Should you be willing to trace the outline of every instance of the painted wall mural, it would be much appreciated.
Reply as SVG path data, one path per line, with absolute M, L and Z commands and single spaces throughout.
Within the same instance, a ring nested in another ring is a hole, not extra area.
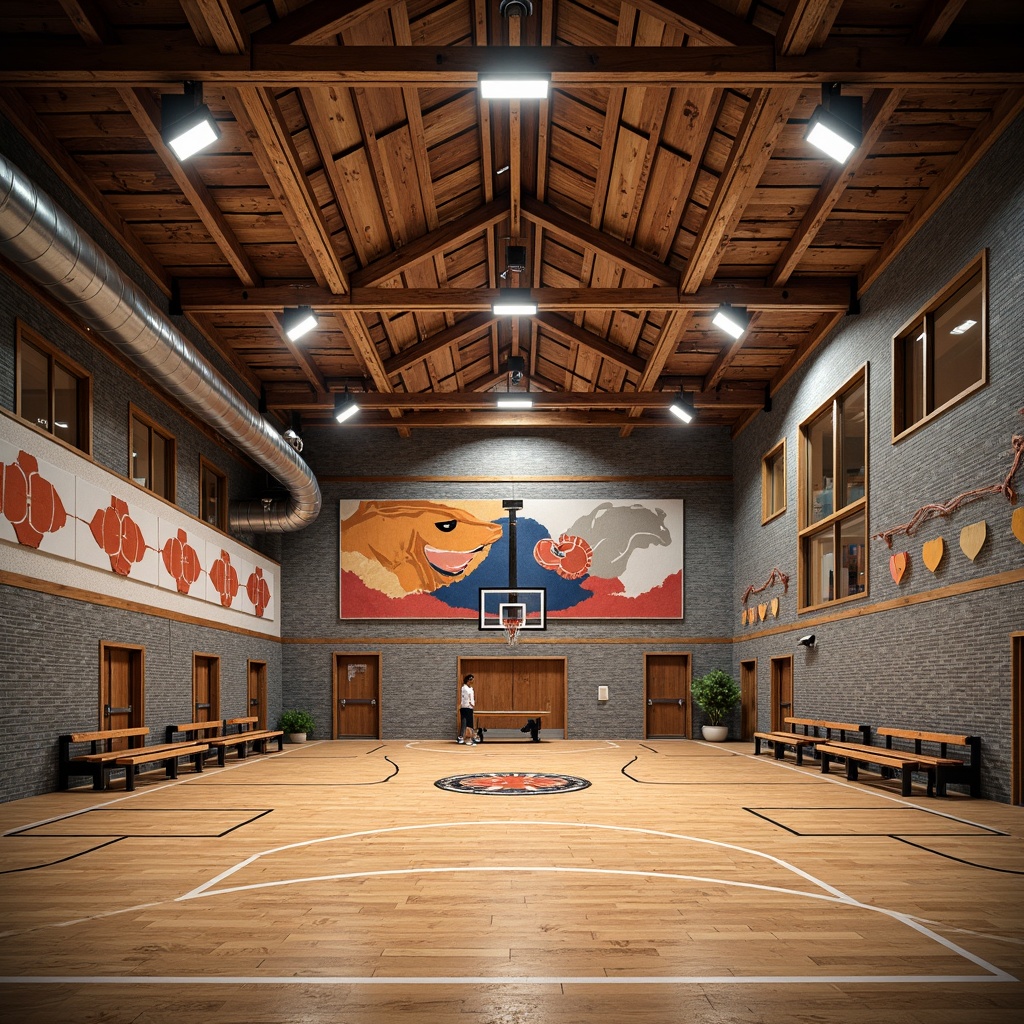
M 0 417 L 0 540 L 137 582 L 257 618 L 273 619 L 272 589 L 277 585 L 276 566 L 202 523 L 182 514 L 101 467 L 70 452 L 5 417 Z M 154 602 L 140 593 L 139 602 Z
M 479 588 L 506 588 L 510 581 L 509 517 L 500 500 L 369 500 L 344 500 L 340 504 L 340 615 L 341 619 L 434 618 L 474 618 L 479 612 Z M 606 618 L 679 619 L 683 618 L 683 500 L 651 501 L 552 499 L 525 501 L 516 518 L 516 584 L 525 588 L 547 588 L 547 618 Z

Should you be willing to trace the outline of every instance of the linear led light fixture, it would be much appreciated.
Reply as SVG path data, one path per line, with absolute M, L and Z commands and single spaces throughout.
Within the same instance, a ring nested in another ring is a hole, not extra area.
M 547 99 L 549 94 L 550 80 L 547 76 L 531 75 L 492 75 L 479 77 L 480 96 L 485 99 Z
M 161 136 L 179 161 L 183 161 L 204 149 L 220 138 L 220 131 L 208 106 L 202 103 L 202 83 L 185 82 L 183 95 L 172 94 L 161 96 Z
M 844 164 L 863 140 L 862 127 L 862 100 L 858 97 L 840 95 L 840 84 L 824 84 L 822 88 L 822 102 L 814 111 L 805 132 L 805 139 L 839 163 Z
M 499 298 L 492 304 L 492 312 L 496 315 L 535 315 L 537 311 L 537 305 L 528 289 L 500 289 Z
M 728 304 L 722 304 L 716 312 L 712 320 L 713 324 L 724 331 L 737 340 L 746 332 L 750 323 L 750 317 L 745 308 L 741 307 L 734 307 Z
M 696 415 L 695 407 L 687 400 L 683 394 L 680 394 L 669 408 L 669 411 L 683 422 L 687 424 L 693 421 Z
M 497 408 L 502 409 L 529 409 L 533 407 L 533 400 L 527 397 L 517 396 L 503 396 L 498 398 L 497 403 Z
M 286 309 L 283 314 L 282 322 L 286 335 L 291 341 L 295 342 L 315 328 L 319 321 L 309 306 L 301 306 L 296 308 Z
M 359 406 L 355 399 L 350 396 L 347 394 L 336 396 L 335 400 L 334 415 L 336 420 L 339 424 L 343 423 L 355 415 L 359 410 Z

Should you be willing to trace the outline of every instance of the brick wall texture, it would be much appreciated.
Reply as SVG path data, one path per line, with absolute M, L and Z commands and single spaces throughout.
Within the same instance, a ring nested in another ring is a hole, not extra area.
M 769 721 L 769 666 L 772 655 L 794 655 L 795 709 L 801 715 L 981 734 L 986 796 L 1009 799 L 1011 633 L 1024 630 L 1024 587 L 1019 583 L 954 595 L 941 588 L 973 584 L 1024 566 L 1024 547 L 1008 531 L 1011 508 L 1004 498 L 987 498 L 895 545 L 911 552 L 911 570 L 899 588 L 891 581 L 885 543 L 871 541 L 867 598 L 829 614 L 797 615 L 796 457 L 798 425 L 865 362 L 869 381 L 869 514 L 871 534 L 905 521 L 920 506 L 1002 478 L 1009 467 L 1011 435 L 1024 432 L 1024 372 L 1021 359 L 1024 184 L 1017 171 L 1024 157 L 1024 120 L 1009 132 L 862 299 L 860 315 L 847 317 L 773 399 L 773 412 L 759 415 L 736 438 L 713 428 L 641 431 L 622 439 L 614 430 L 420 431 L 407 439 L 379 429 L 307 429 L 305 455 L 321 480 L 325 504 L 318 520 L 303 532 L 260 542 L 282 565 L 283 643 L 10 586 L 0 586 L 0 723 L 8 740 L 0 800 L 45 792 L 56 785 L 56 736 L 97 722 L 99 641 L 145 644 L 147 721 L 155 732 L 189 715 L 192 651 L 220 654 L 224 714 L 244 704 L 246 658 L 268 662 L 270 714 L 291 706 L 311 709 L 321 737 L 330 734 L 333 654 L 365 651 L 380 655 L 384 738 L 436 738 L 452 734 L 458 657 L 565 657 L 568 675 L 570 738 L 641 738 L 644 730 L 644 655 L 655 651 L 690 654 L 694 676 L 724 666 L 738 678 L 740 660 L 757 659 L 759 726 Z M 513 650 L 466 622 L 341 622 L 338 615 L 339 500 L 367 498 L 588 497 L 626 501 L 680 498 L 685 502 L 685 616 L 681 622 L 557 621 Z M 891 444 L 891 336 L 984 247 L 989 253 L 990 384 L 898 445 Z M 95 374 L 94 458 L 119 473 L 126 473 L 128 400 L 169 428 L 179 440 L 179 505 L 194 512 L 200 452 L 228 473 L 232 498 L 253 498 L 266 483 L 259 472 L 86 342 L 38 301 L 0 274 L 0 407 L 13 410 L 15 321 L 22 320 Z M 761 526 L 760 458 L 783 437 L 787 440 L 788 512 Z M 775 565 L 792 576 L 789 592 L 768 591 L 781 599 L 780 617 L 760 627 L 740 626 L 741 592 L 764 581 Z M 23 142 L 0 119 L 0 146 L 88 223 Z M 982 518 L 989 522 L 989 539 L 975 563 L 960 555 L 959 528 Z M 946 538 L 947 558 L 935 577 L 920 562 L 920 544 L 937 535 Z M 820 645 L 810 652 L 795 643 L 803 632 L 816 632 Z M 937 599 L 900 607 L 883 603 L 906 597 Z M 612 699 L 598 703 L 597 686 L 608 685 Z

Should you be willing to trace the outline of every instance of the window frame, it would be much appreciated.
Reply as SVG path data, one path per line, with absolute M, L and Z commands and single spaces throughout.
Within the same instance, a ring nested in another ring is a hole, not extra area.
M 869 366 L 866 362 L 854 372 L 831 396 L 800 423 L 798 430 L 798 572 L 797 613 L 801 614 L 834 607 L 867 598 L 869 593 L 869 508 Z M 859 518 L 863 519 L 863 535 L 862 550 L 858 564 L 858 575 L 863 576 L 863 588 L 860 592 L 814 602 L 810 600 L 811 549 L 819 538 L 831 535 L 834 579 L 838 579 L 836 568 L 842 548 L 843 526 Z M 842 456 L 841 401 L 862 386 L 864 395 L 864 468 L 862 494 L 840 507 L 835 507 L 838 489 L 835 478 L 844 464 Z M 811 466 L 809 428 L 830 410 L 832 417 L 833 508 L 831 512 L 811 523 L 809 513 L 814 485 L 809 476 Z
M 892 336 L 892 444 L 896 443 L 933 421 L 989 383 L 989 291 L 988 250 L 984 249 L 967 264 L 926 304 L 901 326 Z M 981 279 L 981 377 L 938 406 L 927 409 L 928 396 L 934 388 L 934 379 L 930 378 L 935 340 L 934 331 L 934 314 L 979 271 Z M 922 326 L 925 345 L 923 377 L 924 390 L 922 415 L 912 423 L 908 423 L 905 394 L 906 370 L 906 354 L 903 337 L 916 325 Z
M 762 526 L 786 513 L 788 505 L 788 487 L 786 449 L 786 438 L 784 437 L 761 458 L 762 514 Z M 783 485 L 782 492 L 781 505 L 777 507 L 772 506 L 774 467 L 781 460 Z
M 128 480 L 157 497 L 176 505 L 177 461 L 177 442 L 175 436 L 132 403 L 129 403 L 128 455 Z M 167 443 L 166 464 L 165 469 L 167 494 L 162 494 L 151 487 L 152 475 L 152 461 L 150 457 L 150 484 L 141 483 L 134 477 L 135 429 L 136 420 L 142 423 L 148 430 L 151 438 L 154 432 Z
M 205 523 L 223 532 L 227 532 L 228 492 L 227 475 L 200 454 L 199 479 L 199 501 L 198 518 Z M 216 522 L 210 522 L 205 516 L 205 478 L 208 473 L 217 480 L 217 503 Z
M 16 321 L 15 377 L 15 415 L 32 429 L 63 445 L 72 451 L 92 457 L 92 423 L 93 381 L 90 373 L 24 323 Z M 35 349 L 47 358 L 48 419 L 50 426 L 45 427 L 25 417 L 23 395 L 24 378 L 23 355 L 25 345 Z M 56 365 L 77 381 L 77 433 L 81 443 L 75 444 L 55 433 L 55 412 L 56 392 L 54 384 L 54 369 Z

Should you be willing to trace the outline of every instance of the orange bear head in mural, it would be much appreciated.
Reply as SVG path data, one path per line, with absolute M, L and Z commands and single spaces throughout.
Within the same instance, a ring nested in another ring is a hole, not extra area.
M 365 501 L 341 524 L 342 567 L 357 574 L 367 586 L 396 597 L 419 592 L 430 592 L 465 578 L 484 560 L 491 545 L 502 536 L 500 524 L 483 521 L 464 509 L 429 501 Z

